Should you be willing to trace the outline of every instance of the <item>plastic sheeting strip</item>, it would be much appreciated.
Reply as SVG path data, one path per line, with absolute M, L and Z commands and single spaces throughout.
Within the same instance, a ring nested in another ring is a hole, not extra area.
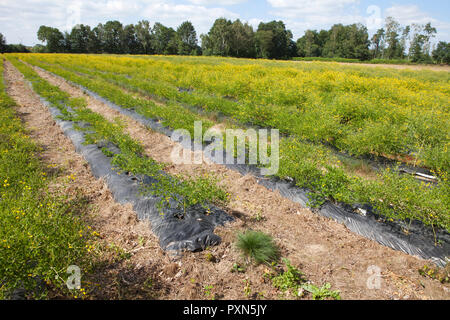
M 40 97 L 42 103 L 48 107 L 54 119 L 74 145 L 77 153 L 81 154 L 89 164 L 92 172 L 95 177 L 104 179 L 115 200 L 121 204 L 131 203 L 140 220 L 149 220 L 154 234 L 159 238 L 160 246 L 167 251 L 171 251 L 175 255 L 185 250 L 193 251 L 202 250 L 210 246 L 216 245 L 221 242 L 221 238 L 213 232 L 215 227 L 224 225 L 229 222 L 233 222 L 234 218 L 221 209 L 213 205 L 209 205 L 208 215 L 206 209 L 199 205 L 188 208 L 183 219 L 178 218 L 183 214 L 172 201 L 170 208 L 164 209 L 163 215 L 158 208 L 159 197 L 141 194 L 141 182 L 149 186 L 159 181 L 147 176 L 138 176 L 119 174 L 113 170 L 110 159 L 101 150 L 99 146 L 91 144 L 85 145 L 84 133 L 75 129 L 72 122 L 59 119 L 61 112 L 46 100 Z M 27 83 L 32 87 L 31 83 Z
M 445 230 L 439 230 L 435 231 L 418 221 L 413 221 L 408 225 L 403 222 L 396 221 L 392 222 L 382 221 L 381 217 L 372 212 L 371 208 L 367 206 L 360 206 L 367 214 L 361 215 L 355 212 L 358 208 L 326 202 L 317 212 L 322 215 L 343 224 L 353 232 L 393 249 L 402 251 L 408 254 L 431 260 L 438 266 L 446 266 L 450 253 L 450 234 Z M 308 198 L 308 190 L 302 189 L 290 182 L 274 178 L 268 178 L 260 175 L 260 169 L 253 165 L 241 164 L 225 164 L 225 166 L 244 175 L 251 174 L 256 178 L 258 183 L 273 191 L 277 191 L 284 197 L 307 208 Z M 80 85 L 55 74 L 38 67 L 36 67 L 79 88 L 92 97 L 100 101 L 124 115 L 132 118 L 143 125 L 172 138 L 173 130 L 152 119 L 147 118 L 131 109 L 123 108 L 100 96 L 96 93 Z M 195 144 L 192 140 L 184 139 L 178 142 L 185 148 L 189 150 L 203 150 L 205 145 L 198 146 L 194 149 Z M 211 161 L 217 163 L 214 158 L 204 153 Z M 226 159 L 226 150 L 222 158 Z M 439 244 L 435 246 L 435 237 Z M 405 234 L 404 230 L 410 230 Z

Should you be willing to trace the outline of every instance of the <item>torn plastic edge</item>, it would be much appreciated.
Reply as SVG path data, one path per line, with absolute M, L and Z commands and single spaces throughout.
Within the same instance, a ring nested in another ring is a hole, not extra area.
M 98 145 L 90 144 L 84 145 L 84 133 L 74 128 L 74 122 L 59 119 L 62 113 L 44 98 L 38 95 L 41 101 L 49 110 L 55 122 L 59 125 L 63 132 L 71 141 L 75 147 L 77 153 L 81 154 L 89 164 L 93 175 L 97 178 L 103 178 L 116 201 L 121 204 L 131 203 L 133 208 L 140 220 L 148 220 L 151 225 L 152 232 L 158 237 L 161 248 L 166 251 L 173 257 L 179 257 L 184 250 L 195 251 L 203 250 L 208 247 L 220 244 L 221 238 L 213 232 L 215 227 L 224 225 L 235 220 L 235 219 L 217 206 L 210 204 L 208 206 L 209 216 L 204 213 L 208 210 L 199 205 L 192 206 L 183 213 L 183 219 L 178 219 L 180 210 L 176 208 L 176 204 L 172 201 L 169 208 L 164 208 L 164 214 L 161 213 L 157 205 L 161 198 L 156 196 L 141 194 L 142 183 L 148 186 L 158 181 L 154 178 L 142 175 L 138 176 L 119 174 L 114 171 L 109 157 L 102 152 Z M 32 88 L 32 84 L 27 80 L 28 85 Z
M 439 230 L 435 231 L 437 240 L 441 246 L 435 246 L 435 234 L 431 229 L 419 221 L 413 221 L 409 224 L 399 221 L 389 222 L 373 212 L 372 208 L 366 205 L 354 206 L 333 203 L 327 200 L 317 212 L 321 215 L 332 219 L 343 224 L 351 231 L 362 236 L 375 241 L 383 245 L 402 252 L 428 260 L 432 260 L 435 264 L 442 267 L 447 264 L 450 253 L 450 234 L 445 230 Z M 226 167 L 243 175 L 250 174 L 254 176 L 259 184 L 273 191 L 277 191 L 284 197 L 299 204 L 303 207 L 307 207 L 309 190 L 297 187 L 293 182 L 285 181 L 278 178 L 261 176 L 259 167 L 246 164 L 225 164 Z M 79 88 L 92 97 L 102 102 L 122 114 L 132 118 L 143 125 L 161 133 L 167 136 L 187 150 L 203 150 L 205 146 L 197 143 L 190 139 L 173 140 L 172 136 L 173 130 L 152 119 L 143 116 L 132 109 L 120 107 L 83 86 L 73 82 L 39 67 L 38 68 Z M 207 153 L 201 152 L 212 162 L 217 163 L 214 157 L 209 157 Z M 358 208 L 364 210 L 366 214 L 358 214 Z M 223 159 L 226 159 L 227 150 L 223 150 Z M 409 234 L 405 234 L 404 230 L 409 230 Z

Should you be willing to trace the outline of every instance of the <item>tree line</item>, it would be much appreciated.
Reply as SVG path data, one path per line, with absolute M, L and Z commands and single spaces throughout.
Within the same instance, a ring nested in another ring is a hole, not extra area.
M 219 18 L 214 23 L 209 32 L 200 36 L 202 43 L 199 47 L 196 31 L 191 22 L 185 20 L 176 30 L 156 22 L 152 28 L 147 20 L 140 21 L 135 25 L 123 25 L 118 21 L 109 21 L 104 24 L 100 24 L 92 29 L 86 25 L 77 25 L 69 32 L 62 32 L 56 28 L 41 26 L 37 33 L 38 39 L 47 44 L 34 47 L 34 52 L 78 53 L 147 54 L 211 55 L 253 58 L 285 59 L 296 56 L 296 45 L 291 31 L 287 29 L 282 21 L 274 21 L 260 24 L 256 33 L 248 23 L 242 23 L 239 19 L 233 22 L 224 18 Z
M 0 33 L 0 53 L 16 52 L 25 53 L 30 52 L 29 48 L 21 44 L 9 44 L 9 46 L 6 42 L 6 39 L 3 34 Z
M 56 28 L 45 26 L 39 28 L 37 36 L 45 45 L 38 44 L 31 49 L 32 52 L 67 53 L 151 54 L 192 55 L 208 55 L 249 58 L 288 59 L 295 57 L 343 58 L 364 60 L 379 59 L 405 59 L 415 62 L 425 62 L 450 63 L 450 43 L 440 41 L 433 49 L 431 44 L 437 30 L 429 23 L 425 25 L 413 24 L 409 26 L 402 26 L 391 17 L 387 17 L 383 28 L 380 29 L 370 38 L 367 29 L 363 24 L 353 24 L 349 25 L 335 24 L 328 30 L 306 30 L 303 36 L 294 41 L 292 32 L 288 30 L 282 21 L 261 22 L 256 30 L 250 25 L 239 20 L 232 21 L 224 18 L 216 19 L 208 33 L 200 35 L 201 45 L 199 45 L 196 31 L 191 22 L 185 21 L 175 29 L 156 22 L 152 27 L 149 21 L 143 20 L 135 24 L 124 25 L 118 21 L 109 21 L 104 24 L 100 23 L 94 28 L 81 24 L 77 25 L 69 32 L 62 32 Z M 21 45 L 7 45 L 4 37 L 0 34 L 0 52 L 27 52 L 27 48 Z
M 184 22 L 175 30 L 160 23 L 155 23 L 152 28 L 148 21 L 144 20 L 135 24 L 123 25 L 118 21 L 109 21 L 104 24 L 98 24 L 94 29 L 87 25 L 80 24 L 75 26 L 70 32 L 62 32 L 56 28 L 45 26 L 41 26 L 37 32 L 37 36 L 39 40 L 46 43 L 46 46 L 35 47 L 33 51 L 38 52 L 75 53 L 99 53 L 122 54 L 166 54 L 195 55 L 200 54 L 200 49 L 197 43 L 197 36 L 194 26 L 188 21 Z
M 298 56 L 307 57 L 348 58 L 363 60 L 376 59 L 407 59 L 413 62 L 423 62 L 430 63 L 434 60 L 439 63 L 449 63 L 450 59 L 449 44 L 445 42 L 440 42 L 432 52 L 431 41 L 437 30 L 428 23 L 424 25 L 414 24 L 403 27 L 396 21 L 392 17 L 388 17 L 385 22 L 385 26 L 379 29 L 370 39 L 366 27 L 361 24 L 354 24 L 346 26 L 339 24 L 335 25 L 329 30 L 322 30 L 318 32 L 314 30 L 307 30 L 304 36 L 297 40 Z

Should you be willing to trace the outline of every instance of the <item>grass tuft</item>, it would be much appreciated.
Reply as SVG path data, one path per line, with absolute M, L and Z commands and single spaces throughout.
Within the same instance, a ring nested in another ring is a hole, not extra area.
M 271 236 L 259 231 L 248 230 L 246 232 L 238 234 L 237 238 L 237 242 L 236 246 L 242 253 L 246 257 L 253 260 L 257 264 L 269 264 L 270 262 L 278 260 L 279 256 L 279 250 Z

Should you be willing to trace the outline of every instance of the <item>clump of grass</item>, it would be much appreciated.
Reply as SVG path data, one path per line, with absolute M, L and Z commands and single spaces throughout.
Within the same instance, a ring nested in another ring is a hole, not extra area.
M 279 250 L 271 236 L 259 231 L 248 230 L 246 232 L 238 234 L 236 246 L 242 253 L 247 259 L 251 259 L 257 264 L 270 264 L 270 262 L 278 260 L 279 256 Z

